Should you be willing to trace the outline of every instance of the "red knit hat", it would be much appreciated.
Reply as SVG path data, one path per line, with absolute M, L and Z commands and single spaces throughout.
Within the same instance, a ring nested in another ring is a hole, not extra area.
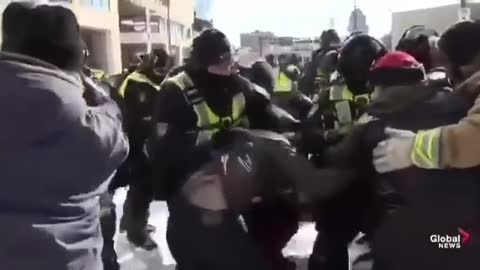
M 388 53 L 376 61 L 373 66 L 371 72 L 371 77 L 370 79 L 373 84 L 380 85 L 400 85 L 416 83 L 425 79 L 425 72 L 422 64 L 417 61 L 414 57 L 404 52 L 398 51 L 394 51 Z

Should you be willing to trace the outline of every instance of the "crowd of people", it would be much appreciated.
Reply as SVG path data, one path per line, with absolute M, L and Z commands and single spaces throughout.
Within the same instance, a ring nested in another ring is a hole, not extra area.
M 478 269 L 480 265 L 480 150 L 477 140 L 480 133 L 480 22 L 460 21 L 441 34 L 425 26 L 413 26 L 405 32 L 395 49 L 389 52 L 378 39 L 356 32 L 343 41 L 333 28 L 322 32 L 320 48 L 313 52 L 309 64 L 295 55 L 271 55 L 250 63 L 236 62 L 228 38 L 218 29 L 207 29 L 194 39 L 189 57 L 178 67 L 164 49 L 157 49 L 143 55 L 137 64 L 120 74 L 109 74 L 89 67 L 89 54 L 75 15 L 64 7 L 15 2 L 8 5 L 3 14 L 0 60 L 0 127 L 0 240 L 0 264 L 4 269 L 95 270 L 119 270 L 113 238 L 117 230 L 113 196 L 119 187 L 129 187 L 119 228 L 133 245 L 149 250 L 158 248 L 150 234 L 157 229 L 148 223 L 150 202 L 166 200 L 168 207 L 167 242 L 179 270 L 292 270 L 296 265 L 282 255 L 282 250 L 299 228 L 299 221 L 314 221 L 318 233 L 308 265 L 310 270 L 425 270 Z

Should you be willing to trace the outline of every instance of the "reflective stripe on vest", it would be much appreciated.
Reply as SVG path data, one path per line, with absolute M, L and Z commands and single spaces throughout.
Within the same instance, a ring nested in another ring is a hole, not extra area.
M 292 83 L 290 79 L 282 72 L 280 71 L 276 77 L 275 88 L 275 92 L 290 92 L 292 89 Z
M 146 83 L 148 84 L 158 91 L 159 89 L 160 91 L 160 86 L 149 79 L 148 77 L 141 73 L 137 71 L 130 73 L 126 78 L 125 78 L 118 91 L 119 91 L 120 96 L 124 97 L 127 86 L 129 81 L 133 81 L 137 82 Z
M 333 101 L 338 101 L 345 100 L 352 101 L 353 99 L 353 95 L 346 85 L 333 85 L 330 90 L 330 100 Z
M 414 143 L 411 155 L 411 159 L 414 164 L 418 167 L 428 169 L 435 169 L 440 168 L 440 159 L 439 154 L 440 146 L 441 128 L 437 128 L 435 129 L 418 131 L 417 135 L 415 137 Z
M 167 80 L 173 82 L 183 90 L 189 101 L 190 101 L 197 116 L 197 127 L 212 133 L 212 134 L 221 129 L 229 128 L 238 125 L 243 119 L 246 105 L 246 101 L 242 92 L 234 96 L 232 102 L 232 116 L 224 117 L 220 117 L 213 112 L 198 91 L 198 89 L 193 89 L 194 85 L 187 73 L 183 72 Z
M 90 70 L 89 68 L 91 74 L 94 79 L 99 80 L 103 79 L 103 78 L 107 77 L 105 72 L 101 70 L 97 69 L 90 68 Z
M 353 98 L 355 103 L 364 105 L 368 105 L 370 102 L 370 94 L 364 94 L 360 95 L 353 96 L 355 97 Z

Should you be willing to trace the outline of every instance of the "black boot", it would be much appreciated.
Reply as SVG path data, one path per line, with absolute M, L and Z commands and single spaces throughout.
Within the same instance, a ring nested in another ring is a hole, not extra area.
M 157 243 L 153 240 L 148 232 L 144 231 L 143 233 L 127 233 L 127 238 L 130 242 L 136 246 L 144 249 L 148 251 L 154 250 L 154 249 L 158 248 L 158 247 Z
M 121 233 L 125 233 L 127 230 L 127 221 L 123 216 L 120 222 L 120 231 Z M 156 226 L 149 224 L 148 223 L 145 229 L 148 233 L 155 233 L 157 229 Z

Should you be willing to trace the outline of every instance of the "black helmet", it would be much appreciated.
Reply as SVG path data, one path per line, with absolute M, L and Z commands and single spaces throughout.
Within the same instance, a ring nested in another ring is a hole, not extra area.
M 431 44 L 430 40 L 439 36 L 438 32 L 433 29 L 428 28 L 422 25 L 417 25 L 410 28 L 405 31 L 396 47 L 396 50 L 405 52 L 415 57 L 417 61 L 421 62 L 427 70 L 430 69 L 431 61 L 430 56 Z
M 337 32 L 337 31 L 333 29 L 328 29 L 330 30 L 323 31 L 323 32 L 320 38 L 321 48 L 326 49 L 335 49 L 339 47 L 337 46 L 340 46 L 341 41 L 340 37 Z
M 208 67 L 208 66 L 220 63 L 232 57 L 231 52 L 231 48 L 230 43 L 227 38 L 222 32 L 214 28 L 210 28 L 203 31 L 199 36 L 194 39 L 192 47 L 191 57 L 192 63 L 200 67 Z
M 366 87 L 368 80 L 372 64 L 378 59 L 387 53 L 387 50 L 381 42 L 369 35 L 361 34 L 360 35 L 356 35 L 348 39 L 341 50 L 338 63 L 338 70 L 343 76 L 351 91 L 355 94 L 362 94 L 366 91 Z
M 267 54 L 265 58 L 267 62 L 268 63 L 273 67 L 277 67 L 278 65 L 278 59 L 274 56 L 276 55 L 271 54 Z

